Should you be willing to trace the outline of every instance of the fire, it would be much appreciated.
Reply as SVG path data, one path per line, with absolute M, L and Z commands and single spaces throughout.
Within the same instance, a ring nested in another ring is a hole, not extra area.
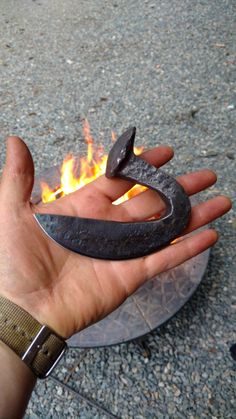
M 88 121 L 85 119 L 83 126 L 84 137 L 87 144 L 87 156 L 80 159 L 79 175 L 76 175 L 76 160 L 72 155 L 68 155 L 63 161 L 60 172 L 61 172 L 60 185 L 54 189 L 51 189 L 47 183 L 41 181 L 41 194 L 43 203 L 51 202 L 59 198 L 75 191 L 86 185 L 105 173 L 106 166 L 108 155 L 103 154 L 103 147 L 95 148 Z M 115 204 L 119 204 L 133 197 L 146 189 L 146 187 L 140 185 L 136 185 L 131 189 L 127 193 L 113 203 Z M 134 147 L 134 153 L 139 154 L 143 151 L 143 147 Z M 114 132 L 112 132 L 112 141 L 116 141 L 116 136 Z

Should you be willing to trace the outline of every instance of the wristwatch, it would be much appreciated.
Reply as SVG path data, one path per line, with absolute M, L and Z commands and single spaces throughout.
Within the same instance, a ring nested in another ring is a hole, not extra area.
M 54 368 L 58 363 L 67 349 L 67 345 L 64 339 L 47 326 L 41 324 L 26 311 L 6 298 L 0 296 L 0 340 L 13 350 L 38 378 L 47 378 Z

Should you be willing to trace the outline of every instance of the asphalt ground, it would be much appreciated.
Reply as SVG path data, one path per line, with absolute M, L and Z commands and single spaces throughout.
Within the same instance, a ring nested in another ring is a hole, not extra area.
M 222 192 L 235 200 L 236 117 L 236 50 L 236 5 L 234 0 L 175 0 L 171 1 L 111 0 L 66 0 L 0 0 L 0 126 L 1 130 L 0 157 L 2 166 L 5 154 L 5 136 L 15 134 L 25 139 L 33 154 L 37 174 L 49 166 L 60 163 L 68 151 L 82 156 L 86 149 L 82 133 L 82 120 L 88 118 L 95 141 L 109 150 L 112 130 L 119 134 L 130 125 L 137 126 L 137 144 L 149 147 L 159 144 L 169 144 L 175 148 L 176 156 L 167 169 L 175 174 L 208 166 L 218 173 L 218 183 L 201 197 L 209 197 Z M 201 285 L 191 300 L 172 320 L 141 340 L 109 348 L 91 349 L 71 349 L 49 379 L 38 382 L 27 411 L 26 418 L 106 418 L 111 417 L 134 418 L 236 418 L 235 364 L 228 349 L 236 340 L 235 244 L 236 215 L 232 212 L 213 224 L 220 234 L 220 241 L 212 251 L 207 271 Z

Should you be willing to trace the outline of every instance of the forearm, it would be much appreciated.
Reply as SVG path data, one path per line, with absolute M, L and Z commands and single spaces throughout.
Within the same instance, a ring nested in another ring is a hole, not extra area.
M 36 382 L 36 378 L 30 370 L 15 353 L 0 341 L 0 364 L 1 368 L 0 379 L 0 419 L 15 419 L 22 418 L 23 416 L 33 389 Z

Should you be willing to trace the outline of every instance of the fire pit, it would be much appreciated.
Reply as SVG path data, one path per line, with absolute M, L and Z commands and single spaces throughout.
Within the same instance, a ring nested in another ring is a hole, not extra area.
M 173 316 L 188 300 L 194 292 L 201 281 L 207 265 L 209 254 L 209 250 L 186 262 L 180 266 L 167 272 L 162 274 L 145 284 L 130 297 L 116 310 L 104 319 L 72 337 L 69 341 L 70 346 L 86 347 L 101 346 L 114 344 L 137 338 L 149 332 L 159 326 Z M 42 198 L 40 183 L 44 183 L 44 191 L 43 200 L 51 200 L 62 195 L 64 192 L 61 187 L 55 188 L 62 183 L 61 171 L 59 167 L 53 167 L 42 173 L 35 183 L 32 198 L 33 203 L 41 202 Z M 188 204 L 180 189 L 178 193 L 182 201 L 182 207 L 188 208 Z M 88 141 L 88 156 L 91 161 L 91 150 L 92 140 Z M 77 167 L 81 166 L 81 160 L 77 160 Z M 108 164 L 110 174 L 114 165 L 112 160 L 112 167 L 109 168 L 109 161 Z M 167 176 L 169 182 L 171 179 L 164 172 L 164 177 Z M 45 199 L 45 190 L 49 198 Z M 115 162 L 116 166 L 116 161 L 120 162 L 120 156 Z M 149 169 L 145 167 L 144 174 Z M 119 148 L 119 144 L 118 147 L 114 147 L 115 151 Z M 174 206 L 172 206 L 171 215 L 173 212 Z M 157 226 L 159 222 L 154 222 Z M 168 216 L 166 218 L 168 222 Z

